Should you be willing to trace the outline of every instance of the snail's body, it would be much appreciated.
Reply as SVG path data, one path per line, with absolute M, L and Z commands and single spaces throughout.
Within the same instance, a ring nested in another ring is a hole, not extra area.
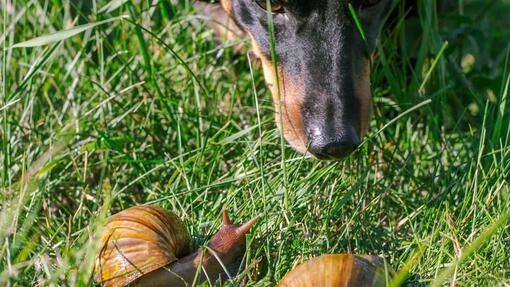
M 362 256 L 347 254 L 334 254 L 330 255 L 325 255 L 311 259 L 301 264 L 295 268 L 284 277 L 278 287 L 373 287 L 383 287 L 387 285 L 387 280 L 388 276 L 383 264 L 378 257 L 370 256 Z
M 162 268 L 159 268 L 144 276 L 135 281 L 132 285 L 137 286 L 146 286 L 159 287 L 174 286 L 178 287 L 183 286 L 187 286 L 188 282 L 193 282 L 195 273 L 197 275 L 197 270 L 193 263 L 194 259 L 198 254 L 194 253 L 189 255 Z
M 105 286 L 120 287 L 129 285 L 153 287 L 162 286 L 188 286 L 208 280 L 213 283 L 226 271 L 237 269 L 236 265 L 244 255 L 245 247 L 245 235 L 253 225 L 259 217 L 254 218 L 243 225 L 232 225 L 225 211 L 223 226 L 212 238 L 207 248 L 200 248 L 192 253 L 188 253 L 190 238 L 184 225 L 177 216 L 163 209 L 152 206 L 137 206 L 125 210 L 109 218 L 101 239 L 102 248 L 96 261 L 96 280 L 100 282 Z
M 192 282 L 202 282 L 207 280 L 214 282 L 227 271 L 238 269 L 239 262 L 238 257 L 244 254 L 245 247 L 244 240 L 235 245 L 235 250 L 229 248 L 227 253 L 222 252 L 220 247 L 217 243 L 211 242 L 210 245 L 217 248 L 210 247 L 216 254 L 214 255 L 206 250 L 200 249 L 187 256 L 180 259 L 169 264 L 163 268 L 158 268 L 146 276 L 144 276 L 134 282 L 134 286 L 138 286 L 165 287 L 169 286 L 182 287 L 190 286 Z M 221 264 L 215 256 L 221 259 Z M 227 245 L 233 246 L 233 243 Z M 201 269 L 199 273 L 198 267 Z
M 161 287 L 174 286 L 178 287 L 183 286 L 188 286 L 189 282 L 193 282 L 197 269 L 194 267 L 193 262 L 196 254 L 194 253 L 179 260 L 157 269 L 140 278 L 133 282 L 132 286 L 142 286 Z

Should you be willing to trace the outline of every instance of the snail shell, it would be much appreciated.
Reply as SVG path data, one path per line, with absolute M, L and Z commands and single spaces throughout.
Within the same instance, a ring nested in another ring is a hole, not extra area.
M 101 244 L 102 248 L 96 260 L 96 281 L 103 282 L 103 286 L 123 286 L 127 285 L 143 275 L 148 273 L 179 259 L 189 252 L 190 237 L 184 224 L 176 215 L 158 207 L 152 206 L 136 206 L 117 213 L 108 219 L 105 229 L 101 238 Z
M 311 259 L 299 265 L 290 272 L 286 274 L 278 286 L 281 287 L 349 287 L 353 286 L 374 287 L 381 287 L 386 286 L 388 276 L 384 264 L 380 258 L 373 256 L 365 256 L 346 254 L 333 254 L 331 255 L 325 255 Z
M 246 250 L 245 236 L 261 216 L 261 213 L 242 225 L 232 224 L 226 210 L 223 211 L 223 224 L 210 241 L 207 248 L 200 248 L 193 252 L 189 252 L 190 237 L 182 221 L 174 214 L 156 206 L 138 206 L 124 210 L 108 219 L 101 240 L 101 249 L 96 259 L 95 272 L 95 279 L 104 286 L 111 287 L 121 287 L 131 284 L 144 287 L 167 286 L 188 286 L 208 280 L 215 282 L 223 277 L 223 273 L 237 270 Z

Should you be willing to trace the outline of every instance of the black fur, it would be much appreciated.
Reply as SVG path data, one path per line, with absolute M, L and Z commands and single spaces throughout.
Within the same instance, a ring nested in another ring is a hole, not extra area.
M 375 5 L 368 7 L 364 5 L 368 1 L 324 0 L 286 0 L 276 2 L 283 4 L 285 13 L 273 13 L 275 33 L 277 61 L 284 74 L 299 80 L 305 91 L 302 114 L 309 150 L 319 158 L 340 157 L 351 151 L 360 142 L 360 104 L 355 95 L 354 86 L 358 76 L 364 70 L 369 56 L 375 45 L 382 19 L 390 6 L 391 0 L 370 1 Z M 271 54 L 268 27 L 267 12 L 253 0 L 232 0 L 233 17 L 241 28 L 249 33 L 255 40 L 263 54 L 269 59 Z M 353 5 L 360 20 L 366 36 L 365 44 L 348 8 L 349 2 Z M 341 145 L 346 143 L 350 146 L 345 150 L 322 150 L 328 145 Z

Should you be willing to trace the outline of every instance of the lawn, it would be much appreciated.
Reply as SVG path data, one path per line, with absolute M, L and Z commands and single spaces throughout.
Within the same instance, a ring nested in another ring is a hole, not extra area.
M 248 237 L 247 270 L 229 282 L 227 286 L 274 286 L 295 264 L 324 253 L 351 253 L 379 255 L 397 272 L 394 286 L 510 286 L 510 40 L 510 0 L 452 0 L 452 8 L 438 15 L 433 0 L 420 0 L 418 13 L 407 13 L 402 3 L 396 3 L 373 56 L 372 86 L 374 105 L 370 133 L 360 148 L 349 158 L 336 162 L 314 160 L 293 151 L 283 140 L 275 124 L 271 96 L 264 82 L 259 63 L 249 54 L 249 41 L 216 39 L 205 20 L 194 12 L 191 3 L 183 0 L 174 6 L 168 1 L 44 0 L 0 0 L 0 36 L 0 286 L 94 286 L 91 276 L 102 224 L 107 216 L 136 204 L 154 204 L 173 211 L 186 222 L 195 247 L 206 244 L 221 224 L 221 209 L 226 208 L 235 222 L 242 222 L 263 211 L 264 215 Z M 33 38 L 67 30 L 51 37 Z

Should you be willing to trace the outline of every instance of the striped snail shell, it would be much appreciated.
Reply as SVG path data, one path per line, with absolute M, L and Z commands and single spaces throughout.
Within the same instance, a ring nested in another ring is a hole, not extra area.
M 212 238 L 207 248 L 200 248 L 194 252 L 189 253 L 190 237 L 184 224 L 176 215 L 161 208 L 153 206 L 135 206 L 122 211 L 110 217 L 107 221 L 101 237 L 101 248 L 96 258 L 95 273 L 95 279 L 106 287 L 121 287 L 129 285 L 138 286 L 186 286 L 201 282 L 208 279 L 213 282 L 225 271 L 224 267 L 232 269 L 232 265 L 245 255 L 245 235 L 258 219 L 260 214 L 243 225 L 236 225 L 231 223 L 228 214 L 224 210 L 222 227 Z
M 388 276 L 384 265 L 381 259 L 375 256 L 344 254 L 332 254 L 313 258 L 299 265 L 290 272 L 286 274 L 278 286 L 281 287 L 352 287 L 356 286 L 371 287 L 382 287 L 386 286 Z

